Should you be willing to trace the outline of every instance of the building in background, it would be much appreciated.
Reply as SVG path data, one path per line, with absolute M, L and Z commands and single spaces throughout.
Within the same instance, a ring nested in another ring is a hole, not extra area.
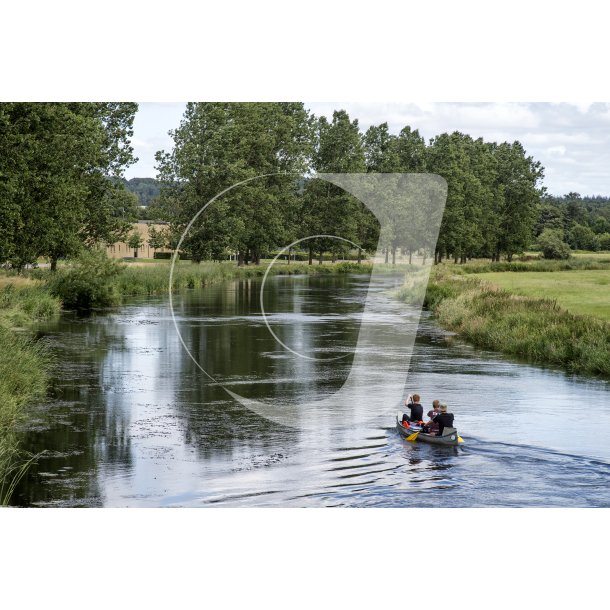
M 160 252 L 171 253 L 172 250 L 165 248 L 153 248 L 149 245 L 150 229 L 154 227 L 157 232 L 168 228 L 168 223 L 163 221 L 141 220 L 134 224 L 126 239 L 136 230 L 142 236 L 142 245 L 138 250 L 138 258 L 154 258 L 154 252 Z M 108 246 L 106 251 L 109 257 L 114 258 L 134 258 L 134 249 L 129 246 L 127 241 L 121 241 Z

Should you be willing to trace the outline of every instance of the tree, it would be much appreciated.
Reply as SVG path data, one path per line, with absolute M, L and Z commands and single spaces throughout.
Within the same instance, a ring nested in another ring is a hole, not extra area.
M 148 245 L 155 250 L 164 248 L 168 242 L 168 236 L 165 230 L 158 230 L 152 225 L 149 230 L 149 234 Z
M 363 205 L 351 195 L 340 188 L 327 182 L 313 179 L 308 181 L 303 199 L 304 213 L 304 221 L 301 231 L 303 237 L 313 235 L 333 235 L 356 242 L 359 238 L 359 223 L 364 222 Z M 338 173 L 361 172 L 365 170 L 365 156 L 357 120 L 352 121 L 345 110 L 334 111 L 331 122 L 324 117 L 318 119 L 316 126 L 312 166 L 315 171 L 322 173 Z M 345 242 L 328 238 L 320 238 L 309 241 L 309 261 L 311 265 L 314 248 L 319 251 L 319 262 L 322 263 L 323 253 L 330 250 L 334 261 L 338 254 L 345 249 Z
M 546 229 L 564 230 L 565 222 L 563 211 L 557 206 L 543 200 L 539 208 L 538 219 L 535 229 L 535 234 L 538 236 Z
M 134 250 L 134 258 L 138 258 L 138 252 L 139 248 L 141 248 L 144 243 L 142 236 L 138 231 L 133 231 L 129 236 L 127 242 L 128 246 Z
M 510 261 L 515 253 L 522 251 L 527 248 L 532 241 L 540 198 L 545 190 L 539 186 L 545 173 L 541 163 L 528 156 L 520 142 L 516 141 L 511 144 L 504 142 L 497 147 L 499 179 L 504 188 L 504 200 L 501 211 L 499 251 L 505 253 Z
M 599 241 L 593 230 L 586 226 L 575 223 L 572 226 L 568 234 L 568 243 L 573 249 L 582 250 L 589 250 L 594 251 L 599 249 Z
M 179 128 L 171 132 L 175 148 L 169 153 L 157 152 L 158 167 L 161 184 L 160 206 L 165 210 L 164 216 L 177 234 L 181 234 L 190 221 L 208 201 L 223 190 L 246 180 L 254 179 L 232 190 L 205 210 L 186 237 L 183 246 L 197 261 L 228 249 L 238 252 L 238 264 L 244 264 L 251 260 L 257 264 L 262 254 L 285 242 L 290 236 L 284 215 L 296 195 L 296 177 L 306 171 L 311 139 L 311 120 L 302 103 L 189 103 Z
M 116 211 L 121 199 L 114 196 L 118 188 L 112 178 L 120 176 L 125 166 L 134 161 L 133 151 L 129 143 L 137 104 L 117 103 L 9 103 L 0 105 L 0 208 L 3 217 L 0 250 L 1 258 L 19 269 L 41 256 L 49 256 L 53 270 L 59 257 L 73 255 L 83 247 L 102 240 L 110 241 L 124 229 L 124 220 Z

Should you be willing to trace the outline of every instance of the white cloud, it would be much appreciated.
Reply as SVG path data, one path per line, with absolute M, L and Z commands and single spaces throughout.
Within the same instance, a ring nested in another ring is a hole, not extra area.
M 331 117 L 334 109 L 345 109 L 352 119 L 358 118 L 360 127 L 363 131 L 372 125 L 387 122 L 391 131 L 397 134 L 406 124 L 417 130 L 428 140 L 441 133 L 459 130 L 475 138 L 482 137 L 488 141 L 520 141 L 529 153 L 545 167 L 545 183 L 550 193 L 563 194 L 575 189 L 582 194 L 610 194 L 610 105 L 578 101 L 559 103 L 437 103 L 421 101 L 408 103 L 356 102 L 305 102 L 314 114 Z M 140 162 L 128 170 L 127 176 L 154 176 L 154 153 L 160 149 L 171 150 L 172 142 L 166 131 L 178 127 L 186 104 L 142 104 L 135 121 L 134 146 Z

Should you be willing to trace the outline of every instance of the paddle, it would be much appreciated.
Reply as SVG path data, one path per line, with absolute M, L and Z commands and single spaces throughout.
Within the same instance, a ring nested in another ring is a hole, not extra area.
M 420 431 L 419 430 L 415 432 L 406 437 L 406 441 L 415 441 Z

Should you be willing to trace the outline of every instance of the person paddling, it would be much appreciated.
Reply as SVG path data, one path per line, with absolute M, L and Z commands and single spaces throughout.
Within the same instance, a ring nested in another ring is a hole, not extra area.
M 420 403 L 420 397 L 417 393 L 412 396 L 410 394 L 408 398 L 404 404 L 410 409 L 410 415 L 403 414 L 402 421 L 413 422 L 420 422 L 423 417 L 423 407 Z
M 448 408 L 446 404 L 440 404 L 440 413 L 434 417 L 432 421 L 438 425 L 439 429 L 435 436 L 442 436 L 445 427 L 453 427 L 454 418 L 453 414 L 448 412 Z

